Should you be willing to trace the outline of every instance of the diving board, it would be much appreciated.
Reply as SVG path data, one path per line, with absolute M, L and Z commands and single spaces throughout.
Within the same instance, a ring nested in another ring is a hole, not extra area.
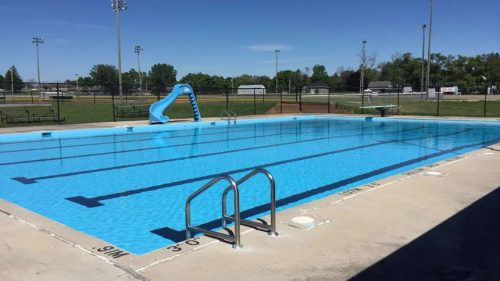
M 400 106 L 390 104 L 392 105 L 385 105 L 367 106 L 363 106 L 359 108 L 364 109 L 375 109 L 381 112 L 381 117 L 385 117 L 385 112 L 389 110 L 395 109 L 399 109 L 400 107 Z

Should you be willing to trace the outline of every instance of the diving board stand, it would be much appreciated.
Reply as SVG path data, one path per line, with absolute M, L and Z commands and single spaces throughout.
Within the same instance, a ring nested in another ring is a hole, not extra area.
M 385 117 L 386 115 L 386 111 L 395 109 L 399 109 L 400 107 L 400 106 L 390 104 L 392 105 L 386 105 L 368 106 L 359 107 L 362 109 L 375 109 L 379 111 L 381 115 L 381 117 Z

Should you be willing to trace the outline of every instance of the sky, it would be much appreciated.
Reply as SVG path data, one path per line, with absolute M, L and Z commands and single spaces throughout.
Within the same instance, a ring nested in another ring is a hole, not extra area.
M 304 69 L 319 64 L 324 64 L 331 75 L 341 67 L 355 69 L 359 66 L 361 41 L 366 40 L 367 54 L 376 56 L 376 63 L 390 60 L 394 54 L 408 52 L 421 57 L 422 35 L 419 25 L 429 21 L 429 0 L 251 0 L 127 0 L 128 9 L 121 13 L 122 59 L 122 70 L 137 69 L 137 57 L 134 51 L 134 45 L 142 45 L 144 50 L 141 56 L 141 70 L 147 71 L 154 63 L 170 63 L 178 70 L 178 80 L 186 74 L 200 72 L 228 77 L 246 74 L 273 76 L 275 71 L 275 48 L 279 48 L 279 69 Z M 78 76 L 86 76 L 94 64 L 117 64 L 116 27 L 110 0 L 19 0 L 15 1 L 0 1 L 0 73 L 4 74 L 11 65 L 15 65 L 25 81 L 33 81 L 36 77 L 36 52 L 31 39 L 36 36 L 43 38 L 45 42 L 40 48 L 41 80 L 47 82 L 64 81 Z M 500 0 L 434 0 L 433 52 L 456 55 L 474 55 L 500 51 Z

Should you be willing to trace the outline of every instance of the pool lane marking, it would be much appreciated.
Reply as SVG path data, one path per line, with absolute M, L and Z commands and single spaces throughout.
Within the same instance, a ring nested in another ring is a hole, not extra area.
M 396 143 L 402 141 L 430 138 L 436 138 L 440 137 L 460 134 L 471 129 L 467 129 L 456 132 L 440 135 L 435 135 L 410 139 L 398 140 L 386 140 L 364 145 L 336 150 L 284 160 L 277 161 L 265 164 L 242 168 L 198 177 L 147 187 L 120 192 L 89 198 L 82 196 L 69 197 L 65 199 L 89 208 L 99 207 L 105 205 L 99 201 L 102 201 L 153 191 L 200 181 L 212 179 L 218 176 L 229 174 L 233 174 L 250 171 L 259 168 L 267 168 L 284 164 L 327 156 L 355 150 L 377 146 L 392 143 Z
M 241 148 L 230 150 L 196 155 L 186 156 L 155 161 L 132 164 L 87 170 L 65 173 L 43 176 L 30 178 L 24 177 L 14 177 L 12 179 L 25 184 L 32 184 L 37 183 L 41 180 L 56 178 L 73 176 L 77 175 L 108 171 L 142 166 L 160 164 L 177 161 L 206 157 L 238 152 L 256 150 L 302 143 L 313 142 L 322 140 L 343 138 L 361 136 L 358 134 L 354 135 L 335 136 L 310 139 L 281 143 L 245 148 Z M 413 128 L 389 132 L 379 132 L 369 135 L 375 135 L 381 133 L 387 134 L 388 133 L 399 133 L 423 129 L 425 126 Z
M 51 161 L 57 161 L 61 160 L 88 157 L 110 155 L 127 153 L 134 152 L 155 150 L 159 150 L 168 148 L 206 144 L 231 141 L 238 140 L 253 139 L 264 138 L 272 136 L 277 136 L 296 135 L 296 132 L 287 133 L 283 134 L 282 132 L 279 133 L 274 133 L 274 134 L 254 136 L 234 138 L 228 138 L 220 140 L 216 140 L 200 142 L 196 142 L 156 147 L 142 148 L 125 150 L 105 152 L 89 154 L 78 155 L 61 157 L 55 157 L 38 159 L 26 160 L 12 162 L 8 162 L 0 163 L 0 166 L 5 166 L 12 165 L 33 163 Z M 338 130 L 335 132 L 344 131 L 352 131 L 362 129 L 360 128 L 351 128 L 353 129 Z M 375 126 L 365 127 L 365 128 L 373 128 L 380 127 L 380 124 Z M 316 131 L 309 131 L 302 134 L 317 133 Z
M 415 164 L 419 162 L 435 158 L 450 153 L 454 153 L 460 150 L 472 147 L 479 146 L 483 147 L 499 141 L 500 141 L 500 138 L 489 142 L 482 142 L 464 145 L 437 152 L 416 158 L 401 162 L 388 166 L 355 176 L 322 186 L 283 198 L 276 200 L 277 207 L 281 207 L 307 198 L 318 194 L 326 192 L 351 184 L 377 176 L 401 168 Z M 149 231 L 152 233 L 177 243 L 185 240 L 185 229 L 181 230 L 177 230 L 167 227 L 166 227 Z M 265 204 L 241 211 L 241 217 L 246 218 L 265 213 L 269 210 L 269 204 Z M 199 227 L 206 229 L 216 229 L 221 227 L 220 218 L 200 225 Z
M 213 132 L 200 134 L 196 134 L 175 136 L 166 136 L 158 138 L 148 138 L 128 140 L 114 141 L 103 142 L 97 143 L 92 143 L 78 144 L 62 146 L 56 146 L 37 148 L 22 149 L 12 150 L 8 150 L 0 151 L 0 154 L 7 153 L 11 153 L 26 152 L 35 151 L 50 150 L 66 148 L 70 148 L 90 146 L 106 145 L 111 144 L 128 143 L 150 141 L 161 139 L 169 140 L 168 139 L 195 137 L 210 135 L 219 135 L 231 133 L 251 132 L 255 132 L 257 130 L 256 129 L 238 130 L 228 130 L 221 132 Z M 271 129 L 283 128 L 280 126 L 272 126 L 264 128 L 264 127 L 258 129 Z M 304 129 L 322 128 L 325 126 L 313 126 Z M 349 122 L 339 123 L 333 124 L 334 126 L 349 124 Z M 296 127 L 288 127 L 290 128 L 285 128 L 285 130 L 296 130 Z M 55 139 L 58 140 L 63 141 L 66 139 Z M 313 124 L 312 122 L 309 124 Z M 231 127 L 227 127 L 228 129 Z
M 325 121 L 321 120 L 306 120 L 298 122 L 295 120 L 284 122 L 262 123 L 249 124 L 245 124 L 236 126 L 224 127 L 211 127 L 197 128 L 177 130 L 170 130 L 153 132 L 133 133 L 129 133 L 106 135 L 98 135 L 83 137 L 55 138 L 35 140 L 18 141 L 10 142 L 0 142 L 0 147 L 4 146 L 31 143 L 36 143 L 51 142 L 72 140 L 103 138 L 128 137 L 132 136 L 149 135 L 171 133 L 190 131 L 192 131 L 195 129 L 202 129 L 205 131 L 224 130 L 228 131 L 229 129 L 233 129 L 232 132 L 238 132 L 241 130 L 233 130 L 236 128 L 244 128 L 257 125 L 266 125 L 271 124 L 268 127 L 262 126 L 262 129 L 275 127 L 280 126 L 289 126 L 293 125 L 297 126 L 301 126 L 304 124 L 311 124 L 323 122 Z M 342 122 L 335 123 L 332 125 L 341 124 L 352 124 L 353 122 L 346 121 Z M 9 152 L 7 151 L 0 151 L 0 152 Z

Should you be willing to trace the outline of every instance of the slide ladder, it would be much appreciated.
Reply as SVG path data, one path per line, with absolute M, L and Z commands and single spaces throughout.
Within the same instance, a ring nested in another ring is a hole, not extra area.
M 180 96 L 185 94 L 189 96 L 189 99 L 193 110 L 194 120 L 197 122 L 201 121 L 201 114 L 197 103 L 195 94 L 191 86 L 187 84 L 176 84 L 173 89 L 172 92 L 163 99 L 152 104 L 149 109 L 149 120 L 150 124 L 164 124 L 169 121 L 169 117 L 164 115 L 164 112 L 168 106 L 169 106 Z
M 233 244 L 233 248 L 237 248 L 241 247 L 241 239 L 240 226 L 243 225 L 267 232 L 269 235 L 278 236 L 278 232 L 276 230 L 276 209 L 275 186 L 275 182 L 273 177 L 267 170 L 259 168 L 251 172 L 236 182 L 233 178 L 228 175 L 223 175 L 215 178 L 190 195 L 187 199 L 185 204 L 186 226 L 186 238 L 188 239 L 192 238 L 192 232 L 198 232 Z M 191 224 L 191 202 L 202 193 L 219 182 L 222 181 L 227 181 L 230 185 L 224 191 L 222 197 L 222 225 L 224 229 L 227 229 L 227 221 L 234 222 L 234 232 L 230 231 L 230 233 L 226 234 L 195 226 Z M 271 193 L 270 194 L 270 209 L 271 213 L 270 220 L 270 224 L 242 219 L 240 213 L 240 208 L 239 185 L 259 174 L 263 174 L 269 180 Z M 226 199 L 230 191 L 233 191 L 234 203 L 234 216 L 227 215 L 227 208 Z

